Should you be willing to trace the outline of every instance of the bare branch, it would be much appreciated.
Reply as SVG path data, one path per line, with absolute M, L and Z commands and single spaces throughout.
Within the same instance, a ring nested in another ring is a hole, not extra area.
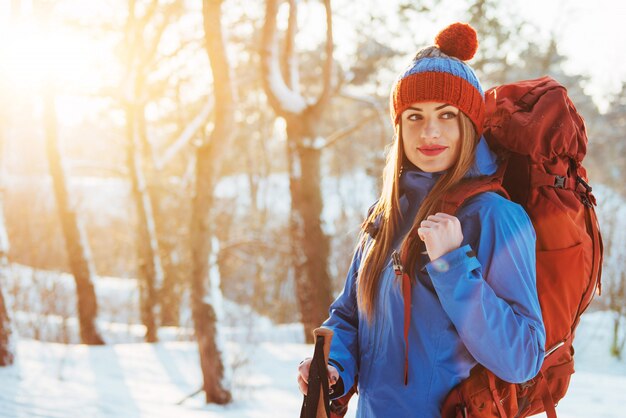
M 373 120 L 378 118 L 378 114 L 375 112 L 363 118 L 354 124 L 348 127 L 340 129 L 336 131 L 327 137 L 325 143 L 319 147 L 322 148 L 326 148 L 332 146 L 340 140 L 345 138 L 357 131 L 363 127 L 369 122 Z
M 188 48 L 194 48 L 193 51 L 199 51 L 200 49 L 204 49 L 204 37 L 202 36 L 181 41 L 179 45 L 175 49 L 170 52 L 166 54 L 161 54 L 157 57 L 155 57 L 154 64 L 155 68 L 161 67 L 161 63 L 166 62 L 171 59 L 179 55 L 183 51 Z
M 263 86 L 269 102 L 273 108 L 275 112 L 281 115 L 290 114 L 300 114 L 307 108 L 307 104 L 303 97 L 289 88 L 286 83 L 281 73 L 278 54 L 278 40 L 276 24 L 276 16 L 278 9 L 278 0 L 267 0 L 266 5 L 266 11 L 261 50 L 261 63 Z
M 269 244 L 266 240 L 258 239 L 251 239 L 249 240 L 235 241 L 224 244 L 221 246 L 220 251 L 223 253 L 227 253 L 241 249 L 249 248 L 250 249 L 249 253 L 252 254 L 256 253 L 260 249 L 265 250 L 274 254 L 282 254 L 286 256 L 290 254 L 290 248 L 287 246 L 280 246 Z
M 123 166 L 115 166 L 97 161 L 93 160 L 72 160 L 68 162 L 69 169 L 75 176 L 87 176 L 94 175 L 97 173 L 103 174 L 111 177 L 111 175 L 123 178 L 127 178 L 129 174 L 128 169 Z
M 144 48 L 143 51 L 147 51 L 141 57 L 140 67 L 142 70 L 147 67 L 152 63 L 155 62 L 156 52 L 162 38 L 163 34 L 171 22 L 176 12 L 181 10 L 181 6 L 179 2 L 175 2 L 167 5 L 162 12 L 163 19 L 160 25 L 158 26 L 154 36 L 148 48 Z
M 369 96 L 363 96 L 347 92 L 345 90 L 339 93 L 339 97 L 345 98 L 351 100 L 364 103 L 372 107 L 377 113 L 378 117 L 378 121 L 381 139 L 381 143 L 383 144 L 387 141 L 386 130 L 385 122 L 387 119 L 386 109 L 382 106 L 380 102 L 374 98 Z
M 138 111 L 137 120 L 140 142 L 145 155 L 149 156 L 144 161 L 150 163 L 150 167 L 154 170 L 157 165 L 157 157 L 156 150 L 154 144 L 154 140 L 150 136 L 148 132 L 146 121 L 146 109 L 143 105 Z
M 289 13 L 288 24 L 285 43 L 285 49 L 283 57 L 283 74 L 287 79 L 287 85 L 293 91 L 299 93 L 299 77 L 297 56 L 295 53 L 295 36 L 297 32 L 297 0 L 288 0 L 289 6 Z
M 230 136 L 230 132 L 225 132 L 231 130 L 234 123 L 234 116 L 235 90 L 230 66 L 226 52 L 221 26 L 221 0 L 203 0 L 203 20 L 205 36 L 205 45 L 213 76 L 213 87 L 215 94 L 215 103 L 214 107 L 215 119 L 214 132 L 211 134 L 221 140 Z
M 187 126 L 181 134 L 164 152 L 162 158 L 156 160 L 156 166 L 159 171 L 170 162 L 178 153 L 185 146 L 204 125 L 211 114 L 213 110 L 213 97 L 211 96 L 203 107 L 200 112 Z
M 158 0 L 152 0 L 152 1 L 141 18 L 139 23 L 140 23 L 139 27 L 142 30 L 146 27 L 155 14 L 158 8 L 159 2 Z M 135 0 L 132 0 L 133 6 L 134 9 Z
M 325 106 L 331 96 L 332 85 L 333 61 L 333 52 L 334 48 L 333 41 L 332 12 L 330 4 L 330 0 L 323 0 L 326 14 L 326 44 L 325 53 L 326 51 L 325 63 L 323 73 L 323 89 L 321 94 L 314 106 L 314 111 L 321 111 Z

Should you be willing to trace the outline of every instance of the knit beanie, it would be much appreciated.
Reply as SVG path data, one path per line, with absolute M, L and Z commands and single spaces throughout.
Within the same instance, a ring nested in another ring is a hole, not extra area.
M 478 46 L 476 32 L 470 25 L 461 23 L 454 23 L 440 32 L 435 39 L 435 46 L 428 47 L 419 51 L 410 64 L 397 78 L 391 91 L 390 104 L 391 119 L 395 126 L 399 123 L 402 112 L 408 108 L 412 103 L 430 101 L 446 103 L 459 108 L 473 123 L 479 138 L 482 133 L 483 122 L 485 111 L 484 93 L 479 81 L 471 67 L 464 62 L 471 59 L 474 55 Z

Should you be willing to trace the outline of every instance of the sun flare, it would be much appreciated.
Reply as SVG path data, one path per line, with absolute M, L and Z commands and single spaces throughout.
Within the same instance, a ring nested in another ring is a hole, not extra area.
M 97 71 L 96 60 L 96 54 L 91 41 L 76 31 L 62 27 L 54 27 L 46 28 L 39 22 L 33 19 L 6 26 L 0 30 L 0 38 L 5 41 L 0 45 L 2 61 L 1 67 L 2 77 L 10 87 L 21 92 L 37 90 L 46 82 L 52 82 L 67 91 L 73 91 L 85 89 L 94 81 L 94 75 Z

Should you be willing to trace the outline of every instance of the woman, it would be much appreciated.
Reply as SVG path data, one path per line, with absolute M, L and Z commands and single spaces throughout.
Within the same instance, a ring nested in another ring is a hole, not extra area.
M 329 363 L 329 374 L 335 399 L 351 388 L 358 376 L 359 394 L 357 417 L 437 417 L 447 393 L 469 375 L 470 370 L 479 363 L 504 380 L 517 383 L 532 379 L 540 369 L 544 355 L 545 334 L 535 283 L 535 233 L 529 218 L 520 206 L 493 192 L 480 193 L 464 204 L 453 217 L 438 211 L 443 195 L 464 178 L 494 174 L 497 168 L 495 157 L 481 135 L 485 109 L 483 89 L 472 69 L 464 62 L 473 56 L 477 47 L 476 33 L 470 26 L 458 23 L 445 29 L 436 37 L 436 45 L 420 51 L 393 85 L 390 108 L 396 134 L 383 175 L 383 188 L 380 198 L 368 214 L 342 293 L 330 307 L 330 316 L 323 325 L 334 330 Z M 408 331 L 406 338 L 403 324 L 407 324 L 402 289 L 393 267 L 398 268 L 397 253 L 409 254 L 402 266 L 412 279 Z M 306 393 L 310 359 L 300 364 L 298 379 L 300 389 Z M 419 240 L 406 239 L 413 226 L 417 229 Z

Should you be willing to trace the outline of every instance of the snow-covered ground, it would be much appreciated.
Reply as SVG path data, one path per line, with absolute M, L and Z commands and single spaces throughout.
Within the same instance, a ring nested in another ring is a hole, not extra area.
M 246 338 L 235 338 L 239 342 L 229 341 L 227 345 L 230 361 L 234 366 L 231 379 L 235 401 L 226 407 L 203 404 L 202 394 L 186 399 L 199 388 L 201 382 L 196 347 L 193 342 L 133 343 L 94 347 L 41 342 L 27 339 L 19 339 L 16 365 L 0 370 L 0 416 L 22 418 L 45 417 L 57 418 L 88 417 L 210 418 L 215 417 L 235 418 L 254 417 L 291 418 L 298 416 L 302 399 L 295 385 L 295 369 L 300 360 L 312 353 L 312 346 L 296 342 L 300 337 L 300 325 L 272 326 L 245 330 Z M 613 359 L 608 354 L 611 320 L 610 315 L 604 312 L 587 313 L 580 325 L 577 340 L 577 371 L 573 377 L 568 395 L 557 408 L 560 417 L 571 418 L 608 417 L 626 417 L 626 362 Z M 354 406 L 348 416 L 354 417 Z

